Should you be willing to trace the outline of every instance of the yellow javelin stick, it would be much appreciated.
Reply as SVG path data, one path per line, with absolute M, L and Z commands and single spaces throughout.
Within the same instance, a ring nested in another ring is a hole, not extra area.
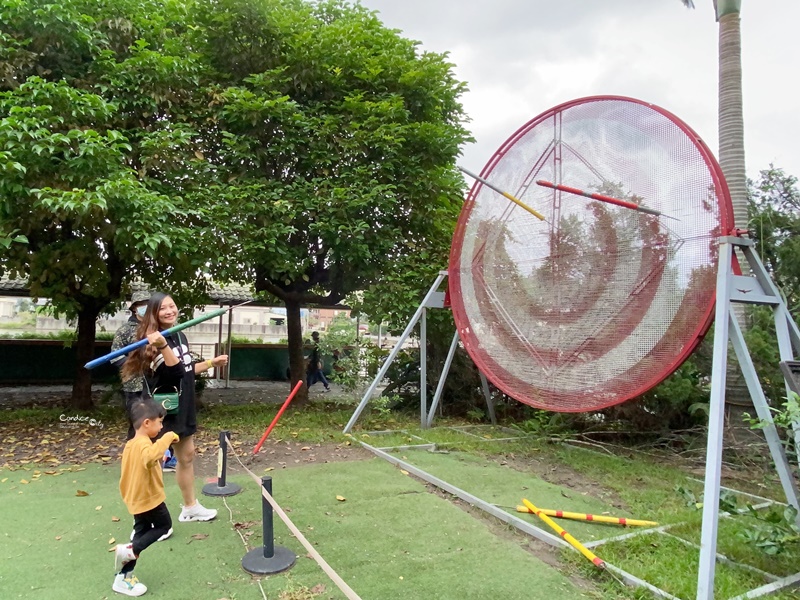
M 522 202 L 511 194 L 502 190 L 485 179 L 464 168 L 459 166 L 459 170 L 503 196 L 539 219 L 545 222 L 545 217 L 540 213 Z
M 625 518 L 580 513 L 547 509 L 538 509 L 544 514 L 551 517 L 605 523 L 634 526 L 657 526 L 658 522 Z M 516 506 L 517 512 L 526 513 L 532 513 L 526 506 Z
M 560 535 L 565 540 L 599 568 L 605 568 L 605 562 L 593 553 L 541 511 L 526 499 L 523 499 L 523 504 L 529 509 L 531 513 L 535 514 Z

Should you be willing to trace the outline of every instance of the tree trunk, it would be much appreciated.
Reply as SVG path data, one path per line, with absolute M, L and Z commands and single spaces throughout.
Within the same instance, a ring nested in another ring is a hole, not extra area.
M 303 344 L 302 333 L 301 310 L 300 303 L 294 300 L 284 299 L 287 314 L 288 348 L 291 378 L 291 386 L 294 387 L 298 381 L 304 381 L 306 377 L 306 369 Z M 308 388 L 304 385 L 299 391 L 291 404 L 301 406 L 306 404 L 308 400 Z
M 730 12 L 719 19 L 719 153 L 720 165 L 730 190 L 734 213 L 735 227 L 746 230 L 748 224 L 747 205 L 747 185 L 745 165 L 743 111 L 742 96 L 741 36 L 740 27 L 740 16 L 738 12 Z
M 719 134 L 719 161 L 731 195 L 734 214 L 734 226 L 739 229 L 748 229 L 747 200 L 747 185 L 745 163 L 742 87 L 741 44 L 740 15 L 738 11 L 731 11 L 719 17 L 719 110 L 718 122 Z M 732 404 L 751 407 L 752 403 L 742 374 L 734 353 L 730 352 L 726 391 L 726 401 Z M 746 306 L 736 302 L 733 306 L 735 316 L 743 331 L 747 331 L 748 327 Z
M 99 313 L 93 308 L 83 308 L 78 316 L 78 332 L 76 346 L 77 361 L 70 405 L 73 409 L 87 410 L 93 407 L 92 395 L 91 372 L 82 366 L 94 358 L 96 327 L 96 320 Z

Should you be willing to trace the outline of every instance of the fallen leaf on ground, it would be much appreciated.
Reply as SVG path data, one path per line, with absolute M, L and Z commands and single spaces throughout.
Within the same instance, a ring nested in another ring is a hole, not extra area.
M 83 490 L 77 490 L 76 495 L 77 496 L 81 497 L 85 496 L 89 496 L 89 493 Z
M 191 536 L 191 539 L 199 540 L 203 540 L 209 538 L 208 534 L 202 533 L 198 533 Z
M 115 544 L 116 542 L 115 538 L 113 537 L 109 539 L 108 544 Z
M 98 511 L 102 509 L 102 505 L 100 505 L 96 507 L 95 510 Z
M 62 538 L 62 536 L 56 536 L 55 539 L 57 541 L 61 540 Z
M 120 518 L 115 516 L 112 516 L 111 520 L 113 521 L 111 522 L 119 522 L 120 520 Z
M 409 475 L 409 472 L 405 470 L 401 469 L 400 472 L 404 475 Z
M 342 502 L 346 501 L 346 498 L 340 495 L 337 495 L 336 498 L 336 500 Z

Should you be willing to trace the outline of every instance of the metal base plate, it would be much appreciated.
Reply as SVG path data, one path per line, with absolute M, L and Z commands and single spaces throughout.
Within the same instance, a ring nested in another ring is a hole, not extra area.
M 244 570 L 252 574 L 261 575 L 278 573 L 289 569 L 295 564 L 296 556 L 291 550 L 281 546 L 274 546 L 274 554 L 270 559 L 264 556 L 264 546 L 249 551 L 242 559 L 241 563 Z
M 231 496 L 237 494 L 243 490 L 238 484 L 228 482 L 225 486 L 221 487 L 216 484 L 218 483 L 210 483 L 205 485 L 202 489 L 202 494 L 209 496 Z

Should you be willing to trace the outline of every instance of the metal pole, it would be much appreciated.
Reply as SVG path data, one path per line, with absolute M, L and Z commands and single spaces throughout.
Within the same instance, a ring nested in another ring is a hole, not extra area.
M 228 310 L 228 334 L 227 339 L 228 359 L 228 363 L 226 367 L 225 374 L 225 386 L 226 390 L 229 386 L 231 369 L 232 349 L 232 310 Z
M 243 568 L 251 574 L 271 574 L 285 571 L 295 564 L 296 556 L 292 551 L 284 547 L 274 545 L 273 514 L 272 506 L 262 493 L 262 526 L 263 544 L 262 548 L 256 548 L 248 552 L 243 558 L 241 563 Z M 262 486 L 268 495 L 272 497 L 272 478 L 268 476 L 262 476 Z
M 423 307 L 420 325 L 420 426 L 423 430 L 427 428 L 427 370 L 427 308 Z
M 243 489 L 237 483 L 226 483 L 227 461 L 227 442 L 230 437 L 230 432 L 226 431 L 221 431 L 219 435 L 219 443 L 217 473 L 217 483 L 207 483 L 202 489 L 203 495 L 214 496 L 230 496 L 238 493 Z
M 218 352 L 221 353 L 222 347 L 222 341 L 223 319 L 221 314 L 219 318 L 218 329 Z M 215 369 L 215 380 L 221 380 L 221 374 L 220 369 Z M 220 309 L 224 306 L 220 305 Z
M 262 526 L 263 548 L 263 556 L 266 558 L 272 558 L 274 555 L 274 537 L 273 510 L 271 504 L 262 495 Z M 262 486 L 271 497 L 272 495 L 272 478 L 269 476 L 262 476 Z
M 431 408 L 428 413 L 427 422 L 427 427 L 431 427 L 436 409 L 438 406 L 447 376 L 452 363 L 459 339 L 458 329 L 456 331 L 453 337 L 440 377 L 432 402 Z
M 493 425 L 497 425 L 497 420 L 493 401 L 486 376 L 481 372 L 479 372 L 482 388 L 483 393 L 486 400 L 487 406 L 487 410 L 490 421 Z
M 423 310 L 429 300 L 438 289 L 439 286 L 447 275 L 447 271 L 440 271 L 434 283 L 429 290 L 405 329 L 400 338 L 379 370 L 375 378 L 365 393 L 359 405 L 354 412 L 343 431 L 345 433 L 349 433 L 352 428 L 371 397 L 375 389 L 384 376 L 393 360 L 394 360 L 401 349 L 404 342 L 410 335 L 414 327 L 420 318 Z
M 697 591 L 696 600 L 713 600 L 715 575 L 722 451 L 727 360 L 730 319 L 736 319 L 730 308 L 730 276 L 732 261 L 732 244 L 725 238 L 720 238 L 718 250 L 719 255 L 716 291 L 715 326 L 708 431 L 707 450 L 701 542 Z

